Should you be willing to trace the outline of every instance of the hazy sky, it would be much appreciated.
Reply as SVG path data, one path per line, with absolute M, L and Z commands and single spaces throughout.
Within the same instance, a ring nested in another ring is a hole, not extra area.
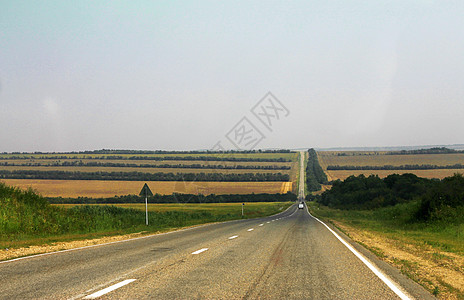
M 115 149 L 209 149 L 219 141 L 224 148 L 236 148 L 226 137 L 243 117 L 261 135 L 256 148 L 285 148 L 351 146 L 384 146 L 464 143 L 464 1 L 229 1 L 10 1 L 0 0 L 0 151 L 64 151 L 108 148 Z M 250 110 L 270 91 L 280 102 L 279 119 L 272 117 L 272 126 L 265 127 Z

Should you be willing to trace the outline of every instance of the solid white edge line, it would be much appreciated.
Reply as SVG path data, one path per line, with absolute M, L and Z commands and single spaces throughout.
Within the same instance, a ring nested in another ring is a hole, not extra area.
M 254 230 L 254 228 L 251 228 L 246 231 L 250 231 L 249 232 Z
M 334 231 L 328 226 L 323 222 L 314 216 L 310 214 L 307 205 L 306 209 L 309 215 L 327 228 L 340 242 L 344 245 L 359 259 L 380 279 L 399 297 L 404 300 L 410 300 L 411 298 L 404 293 L 399 289 L 395 283 L 394 283 L 384 274 L 361 254 L 349 244 Z
M 99 291 L 85 297 L 82 299 L 95 299 L 104 295 L 108 293 L 126 285 L 136 280 L 137 279 L 128 279 L 118 283 Z
M 194 254 L 193 255 L 199 254 L 203 252 L 208 250 L 208 248 L 202 248 L 202 249 L 195 251 L 190 254 Z
M 238 237 L 238 235 L 233 235 L 235 236 L 232 236 L 228 238 L 229 240 L 234 239 Z

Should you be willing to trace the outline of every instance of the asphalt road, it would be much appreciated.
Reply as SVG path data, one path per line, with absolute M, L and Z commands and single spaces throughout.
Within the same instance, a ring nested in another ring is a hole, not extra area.
M 99 297 L 106 299 L 257 299 L 397 299 L 401 296 L 420 299 L 434 298 L 426 291 L 391 267 L 378 260 L 370 253 L 352 242 L 340 232 L 334 231 L 310 215 L 306 209 L 299 209 L 294 205 L 286 211 L 271 217 L 206 225 L 185 230 L 126 241 L 0 263 L 0 299 L 74 299 Z M 369 268 L 367 264 L 372 264 L 373 270 Z M 345 241 L 346 246 L 336 235 Z

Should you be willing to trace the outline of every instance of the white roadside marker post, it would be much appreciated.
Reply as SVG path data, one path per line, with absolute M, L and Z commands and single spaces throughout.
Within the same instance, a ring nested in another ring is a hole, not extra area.
M 145 183 L 139 195 L 141 196 L 145 196 L 146 212 L 146 223 L 147 227 L 149 223 L 148 220 L 148 196 L 153 196 L 153 194 L 147 184 L 148 183 Z
M 148 205 L 147 194 L 145 197 L 146 211 L 146 224 L 148 227 Z

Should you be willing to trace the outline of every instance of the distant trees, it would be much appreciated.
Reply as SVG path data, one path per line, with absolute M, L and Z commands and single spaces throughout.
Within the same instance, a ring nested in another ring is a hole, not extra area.
M 163 161 L 219 161 L 242 162 L 291 162 L 291 160 L 280 157 L 281 158 L 251 158 L 247 157 L 219 156 L 125 156 L 121 155 L 101 156 L 88 156 L 54 155 L 42 156 L 12 155 L 2 157 L 2 159 L 7 160 L 30 159 L 53 160 L 67 160 L 71 159 L 76 160 L 82 159 L 89 160 L 95 159 L 102 160 L 130 160 Z
M 120 150 L 104 149 L 99 150 L 88 151 L 74 152 L 69 152 L 72 154 L 193 154 L 216 153 L 220 154 L 229 153 L 290 153 L 291 151 L 287 149 L 265 150 L 238 150 L 216 151 L 207 150 L 201 151 L 199 150 L 195 151 L 176 151 L 154 150 Z
M 98 167 L 139 168 L 170 168 L 193 169 L 246 169 L 269 170 L 288 170 L 292 167 L 288 166 L 268 165 L 263 166 L 259 165 L 229 165 L 231 166 L 224 165 L 182 164 L 163 164 L 159 165 L 147 164 L 120 163 L 104 162 L 83 162 L 82 160 L 76 161 L 58 161 L 52 162 L 48 164 L 46 163 L 34 162 L 22 163 L 0 162 L 0 166 L 40 166 L 38 167 L 61 166 L 65 167 L 67 166 L 90 167 Z
M 257 150 L 236 150 L 214 151 L 208 150 L 200 151 L 202 150 L 190 151 L 176 151 L 154 150 L 126 150 L 104 149 L 99 150 L 80 151 L 64 152 L 43 152 L 37 151 L 32 153 L 26 152 L 13 152 L 10 154 L 53 154 L 66 155 L 66 156 L 70 154 L 74 155 L 79 154 L 226 154 L 243 153 L 247 154 L 260 153 L 290 153 L 293 151 L 286 149 L 264 150 L 259 149 Z M 8 154 L 6 151 L 1 154 Z
M 460 153 L 464 153 L 464 151 L 460 151 L 443 147 L 433 147 L 435 148 L 423 149 L 411 150 L 391 151 L 386 153 L 386 155 L 408 155 L 427 154 L 449 154 Z
M 105 172 L 51 171 L 27 170 L 15 170 L 11 171 L 5 170 L 0 170 L 0 178 L 7 179 L 43 179 L 66 180 L 112 180 L 135 181 L 228 181 L 232 182 L 265 181 L 289 181 L 289 175 L 280 173 L 249 173 L 237 174 L 215 173 L 153 173 L 131 172 Z
M 318 161 L 317 154 L 315 150 L 311 148 L 308 151 L 308 160 L 306 170 L 306 183 L 309 191 L 317 191 L 321 189 L 321 184 L 326 184 L 328 183 L 326 174 L 324 172 Z

